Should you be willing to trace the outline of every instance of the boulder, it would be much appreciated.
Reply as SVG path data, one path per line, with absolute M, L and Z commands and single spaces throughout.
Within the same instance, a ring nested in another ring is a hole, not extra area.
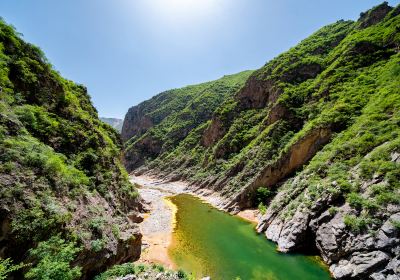
M 376 269 L 380 267 L 384 267 L 388 262 L 390 260 L 390 256 L 388 254 L 381 251 L 372 251 L 374 252 L 362 253 L 356 253 L 349 259 L 345 260 L 341 260 L 337 263 L 333 265 L 329 268 L 335 279 L 345 279 L 350 277 L 362 279 L 373 273 Z

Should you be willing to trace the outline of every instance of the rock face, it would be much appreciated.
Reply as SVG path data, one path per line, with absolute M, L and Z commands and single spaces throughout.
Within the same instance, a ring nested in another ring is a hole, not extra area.
M 282 180 L 309 161 L 318 151 L 322 146 L 329 142 L 331 135 L 331 131 L 328 129 L 318 129 L 310 132 L 293 144 L 288 152 L 280 157 L 279 160 L 267 166 L 256 175 L 253 182 L 243 188 L 238 197 L 232 200 L 230 204 L 234 203 L 235 206 L 239 206 L 241 208 L 251 207 L 252 201 L 247 199 L 259 186 L 271 187 Z
M 263 108 L 269 103 L 274 103 L 277 99 L 280 94 L 280 91 L 273 80 L 268 80 L 260 82 L 255 76 L 250 77 L 241 91 L 237 94 L 236 99 L 240 102 L 241 107 L 246 108 Z
M 141 105 L 130 108 L 124 119 L 121 131 L 121 136 L 124 142 L 137 135 L 141 135 L 153 126 L 153 121 L 150 117 L 145 115 L 145 111 L 144 113 Z
M 366 28 L 368 27 L 376 24 L 383 20 L 385 17 L 393 8 L 388 5 L 388 2 L 385 2 L 375 7 L 369 11 L 365 13 L 361 13 L 359 21 L 360 25 L 360 28 Z
M 400 218 L 399 213 L 390 214 L 382 226 L 378 229 L 374 235 L 367 233 L 353 233 L 348 229 L 343 221 L 343 216 L 350 214 L 353 210 L 346 204 L 337 209 L 336 213 L 332 214 L 327 210 L 321 213 L 321 209 L 316 208 L 311 210 L 299 210 L 288 220 L 284 220 L 270 213 L 261 220 L 258 226 L 258 231 L 265 231 L 267 237 L 278 244 L 278 250 L 285 252 L 311 250 L 313 246 L 317 248 L 326 263 L 330 265 L 330 270 L 335 279 L 369 279 L 388 279 L 391 277 L 399 276 L 400 271 L 399 268 L 398 253 L 400 242 L 400 231 L 394 225 Z M 330 201 L 324 201 L 326 205 L 330 205 Z

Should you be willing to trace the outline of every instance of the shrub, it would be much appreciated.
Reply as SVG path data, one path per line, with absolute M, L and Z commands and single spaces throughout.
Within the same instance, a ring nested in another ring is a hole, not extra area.
M 400 221 L 391 220 L 392 225 L 399 230 L 400 230 Z
M 357 217 L 353 215 L 345 215 L 344 217 L 344 221 L 345 225 L 355 232 L 360 232 L 364 230 L 371 224 L 374 222 L 370 217 L 364 216 Z
M 152 267 L 154 269 L 155 269 L 160 272 L 164 272 L 165 270 L 165 268 L 161 265 L 157 264 L 153 264 Z
M 137 267 L 132 263 L 124 263 L 126 264 L 116 265 L 106 271 L 95 277 L 95 280 L 108 280 L 113 277 L 118 277 L 125 276 L 129 274 L 136 274 L 136 269 L 139 273 L 140 271 L 139 266 Z
M 328 210 L 329 214 L 331 215 L 335 215 L 336 214 L 338 210 L 337 207 L 330 207 Z
M 27 265 L 22 264 L 14 265 L 11 260 L 12 259 L 1 259 L 0 257 L 0 280 L 7 280 L 12 272 L 16 271 L 22 268 Z
M 146 267 L 142 264 L 140 264 L 137 266 L 138 272 L 142 272 L 145 271 Z
M 265 205 L 261 202 L 260 203 L 258 206 L 258 209 L 263 216 L 266 212 L 267 210 L 267 209 Z
M 30 256 L 35 260 L 35 264 L 25 275 L 26 279 L 43 280 L 71 280 L 78 279 L 81 275 L 81 267 L 71 267 L 70 263 L 73 261 L 76 256 L 83 248 L 77 246 L 76 242 L 68 242 L 60 238 L 60 236 L 54 236 L 46 241 L 40 242 L 36 248 L 29 250 Z
M 15 219 L 11 223 L 13 233 L 15 233 L 18 239 L 23 240 L 28 240 L 32 239 L 36 241 L 50 234 L 54 234 L 56 231 L 61 229 L 67 221 L 71 218 L 70 213 L 56 210 L 57 209 L 51 209 L 51 204 L 42 204 L 39 200 L 32 202 L 33 205 L 29 208 L 23 209 L 18 212 Z
M 179 279 L 183 279 L 187 278 L 187 276 L 186 272 L 181 269 L 180 268 L 177 272 L 177 275 Z
M 347 200 L 351 206 L 356 208 L 359 209 L 361 208 L 363 204 L 363 200 L 365 200 L 357 193 L 351 193 L 347 195 Z
M 97 240 L 92 240 L 91 243 L 91 247 L 93 251 L 98 252 L 104 249 L 104 247 L 105 243 L 103 239 L 95 239 Z
M 257 204 L 264 203 L 271 197 L 272 193 L 273 192 L 269 189 L 265 187 L 259 187 L 256 191 L 255 195 L 255 199 Z

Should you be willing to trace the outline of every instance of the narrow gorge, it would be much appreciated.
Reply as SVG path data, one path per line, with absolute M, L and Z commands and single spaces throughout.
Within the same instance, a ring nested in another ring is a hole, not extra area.
M 360 14 L 359 20 L 341 20 L 323 27 L 293 47 L 272 59 L 260 68 L 223 76 L 216 80 L 164 91 L 128 110 L 123 121 L 117 118 L 100 118 L 86 87 L 63 77 L 50 63 L 40 48 L 26 41 L 14 27 L 0 17 L 0 280 L 142 280 L 146 279 L 167 280 L 287 280 L 291 279 L 400 280 L 400 4 L 393 7 L 384 2 Z M 143 70 L 138 67 L 132 74 Z

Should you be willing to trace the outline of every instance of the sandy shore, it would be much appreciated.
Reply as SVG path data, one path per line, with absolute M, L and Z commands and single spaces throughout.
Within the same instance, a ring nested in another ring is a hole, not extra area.
M 248 209 L 241 211 L 236 215 L 242 218 L 255 224 L 256 224 L 260 221 L 258 221 L 258 216 L 259 212 L 258 209 Z
M 168 248 L 171 242 L 174 218 L 176 207 L 166 198 L 184 192 L 185 185 L 181 183 L 171 183 L 165 184 L 153 178 L 145 176 L 135 177 L 137 176 L 130 176 L 130 181 L 141 186 L 138 190 L 141 196 L 150 207 L 150 213 L 145 215 L 144 220 L 140 225 L 143 236 L 142 239 L 142 253 L 139 262 L 150 264 L 153 263 L 159 263 L 171 269 L 175 268 L 173 263 L 168 254 Z
M 139 185 L 140 187 L 138 190 L 141 196 L 150 207 L 150 213 L 145 215 L 144 221 L 140 225 L 143 235 L 142 240 L 143 244 L 142 249 L 142 253 L 139 262 L 150 264 L 153 263 L 159 263 L 171 269 L 176 268 L 168 253 L 168 248 L 171 243 L 175 214 L 177 209 L 174 204 L 170 202 L 167 198 L 171 196 L 183 193 L 189 193 L 215 206 L 218 204 L 218 194 L 213 195 L 208 193 L 201 194 L 192 192 L 188 189 L 188 185 L 184 182 L 164 182 L 156 178 L 144 175 L 140 176 L 130 175 L 130 181 Z M 258 209 L 248 209 L 238 212 L 238 216 L 253 223 L 258 223 L 257 217 Z

